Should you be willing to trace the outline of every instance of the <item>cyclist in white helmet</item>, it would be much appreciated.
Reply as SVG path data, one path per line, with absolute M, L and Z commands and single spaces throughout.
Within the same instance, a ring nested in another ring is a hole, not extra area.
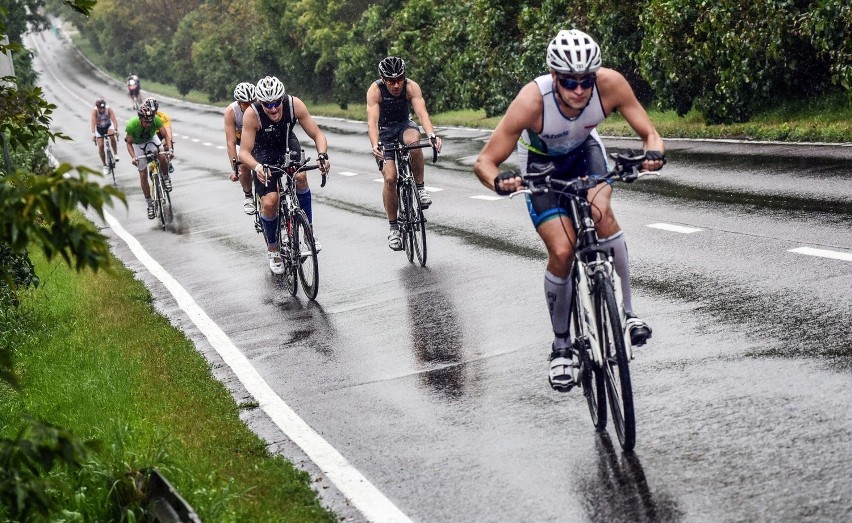
M 91 124 L 93 141 L 96 143 L 103 166 L 103 173 L 105 177 L 108 173 L 108 168 L 106 161 L 104 146 L 104 137 L 109 136 L 113 152 L 117 155 L 117 146 L 118 126 L 116 116 L 112 108 L 107 105 L 103 97 L 98 97 L 95 102 L 95 107 L 92 112 L 90 120 Z M 114 161 L 118 161 L 117 157 Z
M 393 153 L 384 151 L 378 147 L 379 142 L 386 144 L 397 141 L 407 144 L 419 141 L 421 136 L 418 126 L 411 118 L 411 110 L 415 113 L 433 145 L 439 152 L 441 148 L 441 139 L 436 136 L 426 107 L 421 88 L 418 83 L 406 77 L 406 63 L 399 57 L 389 56 L 380 61 L 378 67 L 381 78 L 371 84 L 367 93 L 368 132 L 373 154 L 378 161 L 384 161 L 382 171 L 384 180 L 383 195 L 383 202 L 389 222 L 390 231 L 388 242 L 390 249 L 399 251 L 403 249 L 402 239 L 397 220 L 398 207 L 396 182 L 397 178 Z M 417 185 L 422 208 L 426 210 L 432 203 L 431 196 L 424 187 L 424 162 L 422 149 L 413 149 L 411 153 L 412 174 Z
M 327 173 L 330 168 L 327 139 L 309 113 L 304 103 L 297 97 L 286 94 L 284 86 L 277 77 L 267 76 L 259 81 L 255 88 L 256 102 L 244 113 L 239 160 L 254 172 L 254 189 L 261 198 L 261 222 L 268 249 L 269 268 L 275 274 L 284 274 L 283 261 L 279 254 L 277 241 L 279 193 L 276 189 L 275 176 L 263 168 L 263 164 L 285 164 L 288 159 L 288 152 L 294 150 L 301 151 L 301 147 L 293 131 L 297 122 L 315 143 L 317 154 L 317 163 L 322 172 Z M 312 224 L 311 195 L 306 173 L 300 173 L 296 178 L 296 190 L 299 203 Z M 322 248 L 314 235 L 317 253 Z
M 559 31 L 547 47 L 546 62 L 550 70 L 522 88 L 511 104 L 475 163 L 474 170 L 482 183 L 499 194 L 508 194 L 521 188 L 521 177 L 509 171 L 501 174 L 499 166 L 517 149 L 521 173 L 525 173 L 531 163 L 554 162 L 560 177 L 566 179 L 607 173 L 606 152 L 595 127 L 614 111 L 619 111 L 642 140 L 646 158 L 642 168 L 656 171 L 665 164 L 663 141 L 625 78 L 615 70 L 601 67 L 601 49 L 587 33 L 574 29 Z M 548 261 L 544 279 L 545 293 L 555 337 L 551 352 L 549 382 L 555 390 L 567 391 L 573 386 L 568 322 L 572 282 L 570 276 L 573 259 L 573 232 L 566 206 L 552 193 L 527 197 L 532 222 L 548 249 Z M 616 269 L 621 279 L 625 310 L 628 315 L 627 326 L 634 346 L 643 345 L 651 335 L 651 328 L 633 313 L 630 286 L 630 272 L 625 239 L 610 206 L 611 186 L 604 184 L 588 192 L 588 200 L 592 202 L 597 231 L 602 245 L 613 250 Z
M 171 161 L 175 156 L 173 135 L 171 122 L 171 118 L 166 112 L 161 110 L 159 103 L 154 97 L 149 97 L 144 100 L 142 105 L 151 109 L 162 122 L 162 129 L 172 147 L 164 146 L 164 151 L 168 156 L 169 160 L 168 167 L 168 172 L 163 171 L 163 181 L 165 189 L 170 192 L 172 189 L 172 183 L 171 176 L 174 172 L 173 162 Z
M 244 196 L 243 208 L 245 213 L 250 215 L 256 213 L 252 193 L 252 179 L 250 169 L 241 163 L 237 166 L 238 161 L 237 150 L 241 142 L 244 114 L 255 100 L 255 85 L 248 82 L 242 82 L 235 87 L 233 95 L 235 100 L 225 109 L 224 122 L 227 152 L 231 167 L 230 179 L 235 182 L 239 180 Z

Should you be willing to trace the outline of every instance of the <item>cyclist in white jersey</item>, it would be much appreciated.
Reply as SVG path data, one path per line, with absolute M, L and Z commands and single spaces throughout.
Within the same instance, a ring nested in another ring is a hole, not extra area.
M 248 82 L 242 82 L 235 87 L 233 95 L 235 101 L 225 109 L 224 118 L 224 124 L 226 140 L 226 148 L 231 167 L 230 179 L 234 182 L 239 181 L 244 195 L 244 201 L 243 208 L 245 213 L 250 215 L 255 213 L 255 207 L 252 192 L 252 178 L 250 169 L 240 163 L 238 171 L 236 167 L 238 160 L 238 148 L 240 144 L 243 124 L 243 115 L 253 102 L 255 97 L 255 85 Z
M 105 99 L 101 97 L 95 100 L 95 107 L 92 112 L 91 118 L 92 138 L 98 147 L 100 157 L 103 165 L 102 169 L 105 176 L 109 173 L 106 161 L 104 146 L 104 137 L 109 136 L 114 156 L 117 154 L 117 120 L 113 109 L 106 104 Z M 115 157 L 116 163 L 119 159 Z
M 516 147 L 521 170 L 524 174 L 531 163 L 553 162 L 559 177 L 569 178 L 604 174 L 608 171 L 605 150 L 595 128 L 608 115 L 617 109 L 642 140 L 646 156 L 642 169 L 659 170 L 665 163 L 663 142 L 625 78 L 615 70 L 601 67 L 601 52 L 594 40 L 581 30 L 561 30 L 548 46 L 546 61 L 551 71 L 523 87 L 510 106 L 475 163 L 474 170 L 482 183 L 499 194 L 509 194 L 521 188 L 522 179 L 512 171 L 500 172 L 499 167 Z M 548 251 L 548 261 L 544 279 L 545 293 L 555 337 L 551 350 L 549 382 L 555 390 L 569 390 L 573 384 L 568 322 L 572 282 L 570 278 L 575 240 L 566 205 L 553 193 L 528 197 L 528 207 L 534 224 Z M 611 186 L 603 184 L 588 192 L 588 200 L 592 203 L 595 226 L 603 246 L 612 248 L 616 269 L 621 279 L 625 310 L 628 316 L 627 326 L 634 346 L 643 345 L 651 335 L 651 328 L 633 313 L 630 285 L 629 264 L 624 236 L 610 206 Z

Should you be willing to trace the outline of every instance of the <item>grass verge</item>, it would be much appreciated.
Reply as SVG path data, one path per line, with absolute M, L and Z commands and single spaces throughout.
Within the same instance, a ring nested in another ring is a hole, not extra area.
M 101 521 L 115 519 L 115 507 L 106 501 L 115 499 L 115 483 L 141 469 L 158 466 L 205 521 L 335 521 L 335 516 L 320 505 L 307 475 L 282 458 L 269 455 L 264 443 L 239 418 L 239 408 L 223 385 L 212 377 L 207 363 L 190 341 L 153 309 L 147 288 L 116 260 L 111 271 L 77 273 L 60 263 L 48 263 L 39 255 L 32 256 L 42 283 L 38 288 L 22 293 L 21 307 L 0 318 L 3 329 L 15 332 L 2 340 L 16 344 L 15 363 L 21 382 L 20 393 L 0 386 L 0 436 L 13 437 L 28 414 L 60 426 L 79 437 L 100 440 L 101 451 L 71 482 L 76 488 L 64 503 L 67 520 Z

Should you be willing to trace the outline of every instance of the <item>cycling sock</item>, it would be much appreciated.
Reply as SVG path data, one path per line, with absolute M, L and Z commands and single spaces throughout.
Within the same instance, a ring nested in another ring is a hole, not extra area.
M 311 196 L 311 192 L 309 188 L 301 192 L 298 190 L 296 191 L 298 200 L 301 207 L 305 212 L 308 218 L 308 222 L 312 224 L 312 215 Z
M 425 183 L 416 183 L 416 186 L 418 190 L 424 189 L 425 187 Z
M 553 275 L 550 271 L 546 271 L 544 278 L 544 286 L 547 304 L 555 337 L 554 345 L 557 349 L 569 347 L 570 343 L 568 334 L 569 330 L 569 314 L 570 298 L 573 288 L 573 280 L 570 278 L 563 278 Z
M 625 313 L 629 314 L 633 314 L 631 290 L 631 278 L 627 248 L 625 239 L 622 230 L 612 236 L 599 240 L 600 245 L 605 248 L 612 248 L 615 268 L 621 282 L 621 288 Z
M 244 190 L 244 197 L 247 198 L 252 198 L 252 196 L 253 196 L 251 192 L 245 192 Z
M 150 197 L 146 197 L 145 200 L 147 205 L 152 205 L 153 199 Z
M 270 219 L 261 214 L 260 217 L 265 239 L 268 246 L 272 247 L 276 247 L 278 243 L 277 239 L 277 235 L 279 219 L 278 216 Z
M 391 220 L 393 221 L 389 221 L 389 226 L 391 231 L 398 231 L 399 229 L 399 227 L 398 220 Z

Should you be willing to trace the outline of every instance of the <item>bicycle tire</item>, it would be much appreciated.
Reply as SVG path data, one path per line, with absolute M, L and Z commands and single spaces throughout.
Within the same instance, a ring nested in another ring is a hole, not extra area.
M 412 249 L 416 255 L 418 261 L 421 266 L 425 266 L 427 258 L 426 229 L 426 222 L 415 181 L 412 177 L 408 182 L 409 210 Z M 408 260 L 413 262 L 412 256 Z
M 158 172 L 155 176 L 155 182 L 157 189 L 156 207 L 158 216 L 159 217 L 162 229 L 165 230 L 166 228 L 165 201 L 167 193 L 164 188 L 161 175 Z
M 279 223 L 278 240 L 279 250 L 284 266 L 285 285 L 288 291 L 292 296 L 296 295 L 298 288 L 298 284 L 297 265 L 294 260 L 293 249 L 294 241 L 292 232 L 294 226 L 293 219 L 283 206 L 279 210 Z M 281 241 L 286 239 L 287 241 Z
M 612 281 L 603 271 L 596 273 L 594 277 L 596 317 L 599 339 L 604 353 L 606 388 L 613 424 L 621 446 L 626 451 L 632 451 L 636 443 L 634 405 L 627 353 L 619 314 Z
M 606 382 L 603 368 L 591 357 L 591 345 L 587 337 L 582 336 L 582 331 L 578 326 L 584 315 L 577 301 L 577 290 L 579 286 L 576 282 L 576 271 L 579 270 L 575 264 L 573 276 L 575 281 L 574 290 L 571 300 L 569 323 L 569 330 L 571 338 L 574 342 L 575 353 L 579 355 L 580 368 L 579 379 L 587 403 L 594 427 L 600 432 L 605 430 L 607 422 L 607 405 Z
M 317 254 L 312 227 L 308 220 L 305 212 L 301 209 L 294 215 L 294 238 L 295 258 L 298 263 L 298 272 L 303 291 L 309 300 L 313 300 L 317 297 L 319 282 L 319 274 Z
M 408 193 L 409 189 L 407 183 L 398 183 L 398 221 L 399 227 L 402 237 L 402 242 L 408 261 L 413 262 L 414 256 L 413 247 L 409 201 L 410 201 Z M 407 167 L 402 163 L 399 168 L 401 174 Z
M 117 187 L 117 182 L 115 174 L 115 165 L 116 167 L 114 156 L 111 147 L 106 146 L 106 155 L 108 171 L 111 177 L 112 177 L 113 185 Z M 103 138 L 105 142 L 110 139 L 108 135 L 107 137 Z

